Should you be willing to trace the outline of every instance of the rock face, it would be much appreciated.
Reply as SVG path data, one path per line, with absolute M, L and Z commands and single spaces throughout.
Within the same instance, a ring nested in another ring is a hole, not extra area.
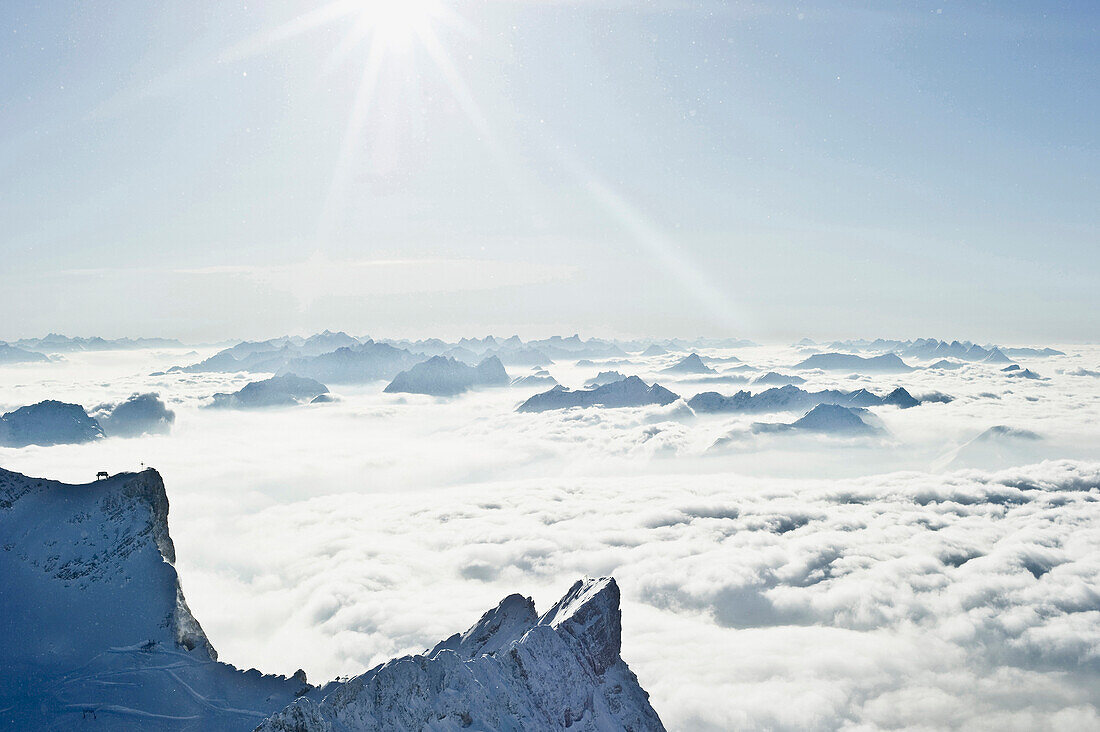
M 175 569 L 175 550 L 168 531 L 168 500 L 161 477 L 155 470 L 122 474 L 81 486 L 31 478 L 0 469 L 0 575 L 3 579 L 0 612 L 0 725 L 12 729 L 82 729 L 93 717 L 101 728 L 115 730 L 172 730 L 247 729 L 293 700 L 295 694 L 315 692 L 303 680 L 240 671 L 216 660 L 216 653 L 187 606 Z
M 667 405 L 680 397 L 658 384 L 649 385 L 636 376 L 630 376 L 624 379 L 591 389 L 571 390 L 561 386 L 533 396 L 519 406 L 516 411 L 525 412 L 537 412 L 574 407 L 585 407 L 596 406 L 613 408 L 634 407 L 652 405 Z
M 914 370 L 895 354 L 890 353 L 868 358 L 852 354 L 838 353 L 814 354 L 798 364 L 793 368 L 804 369 L 814 369 L 847 371 L 859 373 L 878 372 L 905 372 Z
M 437 396 L 455 396 L 478 386 L 504 386 L 509 384 L 509 378 L 499 358 L 491 356 L 483 360 L 476 366 L 471 366 L 446 356 L 435 356 L 404 371 L 399 373 L 384 390 L 387 393 L 416 393 Z
M 50 400 L 46 400 L 33 405 L 25 406 L 0 416 L 0 446 L 23 447 L 30 445 L 49 445 L 83 443 L 104 437 L 104 431 L 96 420 L 88 415 L 82 406 Z
M 664 373 L 681 374 L 712 374 L 717 372 L 705 364 L 697 353 L 692 353 L 675 364 L 663 370 Z
M 159 397 L 155 392 L 144 394 L 134 394 L 124 401 L 116 404 L 101 404 L 93 410 L 93 414 L 108 436 L 132 437 L 147 434 L 163 434 L 169 432 L 176 416 Z
M 213 408 L 248 409 L 255 408 L 292 406 L 310 402 L 319 396 L 328 392 L 328 387 L 315 380 L 291 374 L 287 374 L 260 381 L 251 382 L 235 393 L 218 393 L 213 396 L 213 402 L 209 406 Z
M 511 594 L 463 634 L 450 637 L 424 655 L 399 658 L 372 669 L 344 684 L 319 702 L 303 698 L 259 725 L 256 732 L 337 732 L 399 730 L 576 730 L 586 732 L 621 730 L 664 730 L 661 722 L 633 673 L 620 657 L 621 623 L 618 587 L 612 578 L 579 580 L 551 609 L 539 618 L 530 599 Z

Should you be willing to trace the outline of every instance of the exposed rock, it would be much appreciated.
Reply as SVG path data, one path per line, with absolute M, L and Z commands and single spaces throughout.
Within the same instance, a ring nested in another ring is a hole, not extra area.
M 463 634 L 451 637 L 423 655 L 398 658 L 355 677 L 319 702 L 301 699 L 259 726 L 256 732 L 313 732 L 407 730 L 550 730 L 573 729 L 585 732 L 632 730 L 636 732 L 663 730 L 663 726 L 637 679 L 620 657 L 621 623 L 618 587 L 612 578 L 579 580 L 546 614 L 537 618 L 532 600 L 511 594 Z

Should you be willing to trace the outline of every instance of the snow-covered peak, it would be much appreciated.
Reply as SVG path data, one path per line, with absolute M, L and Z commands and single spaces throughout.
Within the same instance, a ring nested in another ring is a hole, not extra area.
M 576 640 L 579 650 L 585 657 L 594 672 L 600 674 L 618 659 L 621 648 L 621 613 L 619 607 L 620 595 L 618 585 L 612 577 L 595 579 L 589 578 L 577 581 L 563 597 L 539 619 L 539 625 L 547 625 L 566 633 Z
M 520 639 L 524 633 L 539 621 L 532 598 L 514 594 L 507 597 L 496 607 L 486 612 L 478 622 L 462 634 L 456 634 L 436 645 L 427 655 L 432 659 L 444 650 L 456 652 L 463 660 L 468 660 L 478 655 L 494 653 Z
M 0 596 L 0 723 L 15 729 L 81 729 L 93 719 L 102 729 L 118 730 L 246 729 L 292 700 L 296 693 L 321 693 L 306 686 L 304 679 L 244 672 L 216 661 L 217 655 L 186 603 L 174 566 L 175 549 L 168 530 L 168 499 L 161 476 L 154 470 L 118 475 L 79 486 L 32 478 L 0 469 L 0 574 L 5 584 Z
M 509 596 L 464 633 L 441 643 L 426 656 L 407 656 L 389 661 L 345 683 L 319 702 L 302 698 L 258 726 L 257 732 L 349 732 L 353 730 L 576 730 L 581 732 L 646 731 L 664 729 L 646 694 L 619 655 L 621 632 L 618 588 L 612 578 L 579 580 L 544 616 L 536 619 L 531 601 L 518 595 Z

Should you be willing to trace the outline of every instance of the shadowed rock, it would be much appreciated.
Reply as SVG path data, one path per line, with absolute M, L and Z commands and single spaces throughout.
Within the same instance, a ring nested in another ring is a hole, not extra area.
M 516 730 L 655 731 L 664 729 L 644 690 L 620 656 L 621 619 L 619 590 L 613 578 L 579 580 L 547 613 L 537 618 L 532 601 L 515 594 L 506 598 L 465 633 L 448 638 L 424 655 L 397 658 L 354 678 L 318 702 L 303 698 L 259 725 L 256 732 L 331 732 L 337 730 Z

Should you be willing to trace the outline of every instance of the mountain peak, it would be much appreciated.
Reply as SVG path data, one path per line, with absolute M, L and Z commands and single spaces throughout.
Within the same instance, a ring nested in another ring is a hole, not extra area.
M 621 648 L 621 628 L 620 591 L 613 577 L 579 579 L 562 598 L 539 619 L 539 624 L 551 626 L 571 636 L 595 673 L 601 674 L 618 659 Z
M 512 594 L 505 598 L 494 608 L 488 611 L 470 628 L 462 634 L 456 634 L 438 644 L 426 655 L 430 658 L 434 658 L 442 651 L 447 650 L 455 652 L 465 661 L 480 655 L 492 654 L 520 639 L 525 632 L 536 624 L 538 619 L 533 600 L 518 594 Z
M 397 658 L 355 677 L 319 702 L 302 698 L 260 725 L 256 732 L 329 732 L 335 729 L 557 729 L 575 726 L 584 730 L 664 730 L 663 725 L 633 673 L 619 657 L 621 630 L 618 587 L 612 578 L 586 579 L 577 582 L 542 618 L 535 618 L 532 600 L 515 594 L 506 598 L 465 633 L 448 638 L 427 655 Z

